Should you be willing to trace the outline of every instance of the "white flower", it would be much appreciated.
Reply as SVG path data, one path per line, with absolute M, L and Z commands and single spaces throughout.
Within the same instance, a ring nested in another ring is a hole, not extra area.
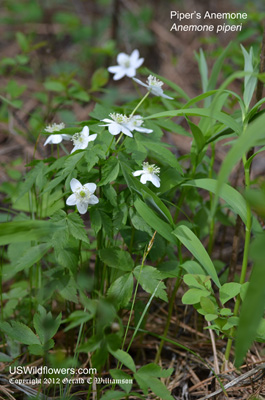
M 130 116 L 128 123 L 125 125 L 127 126 L 129 130 L 133 131 L 134 130 L 139 131 L 137 132 L 150 133 L 154 131 L 151 129 L 144 128 L 140 125 L 142 125 L 144 121 L 143 121 L 141 116 L 140 115 L 136 115 L 131 117 Z
M 153 163 L 152 165 L 147 162 L 143 162 L 143 170 L 138 170 L 134 172 L 133 173 L 134 176 L 140 176 L 141 174 L 140 182 L 144 184 L 146 184 L 147 181 L 151 181 L 155 187 L 156 186 L 158 189 L 160 186 L 160 179 L 158 176 L 158 175 L 160 172 L 160 168 L 155 166 Z
M 108 71 L 115 74 L 113 78 L 114 80 L 118 80 L 124 77 L 125 76 L 132 77 L 136 75 L 136 69 L 140 67 L 144 61 L 144 58 L 139 58 L 139 52 L 137 49 L 133 51 L 131 55 L 128 55 L 124 53 L 119 53 L 117 57 L 117 61 L 118 65 L 116 66 L 112 66 L 108 68 Z
M 47 144 L 58 144 L 62 142 L 62 140 L 70 140 L 71 138 L 71 136 L 66 134 L 56 134 L 54 135 L 50 135 L 46 140 L 44 144 L 44 146 Z M 58 124 L 54 123 L 52 125 L 48 125 L 44 130 L 49 133 L 58 132 L 63 129 L 65 128 L 65 124 L 63 123 Z
M 125 115 L 117 113 L 111 113 L 110 116 L 113 119 L 108 119 L 108 118 L 101 120 L 107 124 L 103 125 L 98 125 L 100 126 L 104 126 L 108 127 L 109 132 L 113 135 L 117 135 L 121 132 L 130 137 L 133 137 L 131 130 L 128 125 L 130 118 L 129 118 Z
M 139 132 L 149 133 L 153 132 L 153 130 L 141 127 L 144 121 L 143 121 L 141 116 L 140 115 L 136 115 L 131 117 L 127 117 L 126 115 L 115 113 L 111 113 L 110 116 L 113 119 L 103 119 L 102 121 L 107 123 L 104 125 L 98 125 L 101 126 L 107 126 L 109 131 L 112 135 L 116 135 L 120 133 L 121 132 L 128 136 L 133 137 L 132 132 L 133 131 L 135 130 Z
M 74 148 L 72 149 L 71 153 L 75 152 L 77 150 L 83 149 L 87 148 L 89 142 L 95 140 L 97 136 L 97 134 L 94 134 L 89 136 L 89 130 L 88 126 L 84 126 L 84 127 L 81 132 L 77 133 L 74 134 L 72 138 L 73 144 L 74 144 Z
M 87 212 L 88 206 L 89 205 L 93 205 L 98 203 L 99 201 L 97 197 L 93 194 L 95 192 L 96 188 L 96 184 L 94 183 L 87 183 L 83 185 L 76 179 L 74 177 L 70 182 L 70 186 L 73 193 L 67 198 L 66 203 L 69 207 L 70 206 L 76 205 L 78 210 L 80 214 L 84 214 Z
M 159 80 L 155 77 L 151 75 L 149 75 L 146 82 L 148 83 L 146 84 L 144 83 L 140 80 L 136 78 L 133 78 L 134 81 L 143 86 L 147 88 L 148 90 L 149 91 L 156 96 L 160 96 L 169 99 L 173 99 L 173 98 L 165 94 L 164 93 L 162 88 L 163 82 Z
M 65 124 L 63 123 L 58 124 L 54 123 L 52 125 L 48 125 L 44 130 L 49 133 L 57 132 L 65 128 Z

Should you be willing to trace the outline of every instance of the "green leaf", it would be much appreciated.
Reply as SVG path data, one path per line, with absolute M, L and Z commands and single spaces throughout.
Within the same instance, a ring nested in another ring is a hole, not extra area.
M 176 156 L 161 143 L 157 143 L 149 141 L 142 141 L 141 139 L 141 142 L 148 150 L 153 152 L 159 160 L 163 163 L 165 163 L 172 167 L 173 167 L 181 174 L 183 174 L 183 171 L 180 165 L 177 160 Z
M 219 293 L 220 295 L 220 301 L 224 304 L 229 300 L 236 296 L 240 293 L 241 288 L 241 284 L 234 282 L 228 282 L 230 283 L 225 283 L 220 289 Z
M 201 277 L 198 275 L 191 274 L 187 274 L 183 276 L 183 279 L 184 283 L 190 287 L 199 288 L 199 289 L 203 289 L 206 287 L 203 285 L 205 277 L 203 274 Z
M 143 289 L 147 292 L 151 294 L 154 292 L 157 286 L 162 279 L 161 273 L 155 268 L 148 265 L 144 265 L 143 267 L 141 266 L 137 266 L 134 270 L 133 272 L 136 278 L 139 282 Z M 166 287 L 163 282 L 161 282 L 158 289 L 157 290 L 155 296 L 158 297 L 167 302 L 168 300 L 167 296 L 166 291 L 165 292 Z
M 215 89 L 217 83 L 218 77 L 222 67 L 223 63 L 226 58 L 228 51 L 229 53 L 230 48 L 232 45 L 232 41 L 230 41 L 227 47 L 224 49 L 215 62 L 213 67 L 212 70 L 211 75 L 208 82 L 207 90 L 211 90 Z
M 11 321 L 11 326 L 9 323 L 5 322 L 0 322 L 0 328 L 6 335 L 19 342 L 27 345 L 34 344 L 41 344 L 39 339 L 38 338 L 29 327 L 22 323 L 15 321 Z
M 33 185 L 36 181 L 39 174 L 42 176 L 45 168 L 45 164 L 43 162 L 39 162 L 29 173 L 28 172 L 25 178 L 25 181 L 20 185 L 17 199 L 15 200 L 17 201 L 27 193 L 29 192 Z
M 137 374 L 148 379 L 149 376 L 156 377 L 165 378 L 169 378 L 172 374 L 174 370 L 173 368 L 170 368 L 166 370 L 161 368 L 162 367 L 154 363 L 149 363 L 149 364 L 142 366 L 137 372 Z
M 107 248 L 99 250 L 99 255 L 101 260 L 109 266 L 113 268 L 116 268 L 123 271 L 129 271 L 129 272 L 133 269 L 134 263 L 129 253 L 118 248 Z
M 92 229 L 94 229 L 96 235 L 98 233 L 101 228 L 102 224 L 101 214 L 100 213 L 96 208 L 91 208 L 90 213 L 91 225 Z
M 171 111 L 166 111 L 154 114 L 145 118 L 146 120 L 151 119 L 161 118 L 168 117 L 174 117 L 183 115 L 194 116 L 206 117 L 214 119 L 223 123 L 224 125 L 229 127 L 238 134 L 240 134 L 242 130 L 241 125 L 236 122 L 233 118 L 223 112 L 219 111 L 212 110 L 211 108 L 195 108 L 191 109 L 182 109 Z
M 51 312 L 47 313 L 45 309 L 40 304 L 38 308 L 38 313 L 34 313 L 33 321 L 34 327 L 42 343 L 43 344 L 47 343 L 57 332 L 61 323 L 61 314 L 58 315 L 56 319 L 53 318 Z
M 5 245 L 11 243 L 24 242 L 26 237 L 26 241 L 47 241 L 51 237 L 54 232 L 62 229 L 62 226 L 58 223 L 56 224 L 49 221 L 44 221 L 33 220 L 29 221 L 16 221 L 4 223 L 1 224 L 0 237 L 0 245 Z
M 112 369 L 109 371 L 111 376 L 116 380 L 116 379 L 121 380 L 132 380 L 132 377 L 128 374 L 123 371 L 116 369 Z M 130 391 L 132 387 L 132 384 L 130 383 L 119 383 L 118 385 L 128 394 Z
M 210 295 L 211 293 L 205 289 L 206 290 L 195 288 L 191 288 L 193 289 L 189 289 L 183 296 L 182 299 L 182 303 L 185 304 L 189 304 L 191 305 L 199 303 L 202 297 L 206 297 Z
M 256 86 L 257 81 L 257 77 L 252 75 L 254 71 L 253 66 L 253 50 L 251 46 L 249 53 L 245 49 L 242 44 L 241 47 L 244 57 L 244 71 L 249 74 L 246 75 L 244 79 L 244 90 L 243 99 L 247 110 L 248 108 L 250 103 Z
M 28 52 L 29 50 L 29 42 L 27 38 L 24 34 L 20 32 L 16 32 L 16 39 L 20 47 L 23 52 Z
M 206 92 L 208 85 L 208 69 L 207 64 L 203 50 L 200 47 L 200 51 L 199 54 L 197 54 L 195 53 L 197 61 L 198 61 L 200 74 L 201 76 L 202 86 L 203 92 Z
M 84 102 L 88 102 L 90 99 L 90 98 L 87 92 L 83 90 L 78 90 L 71 93 L 71 96 L 76 99 Z
M 1 352 L 0 353 L 0 362 L 7 363 L 12 362 L 13 360 L 11 357 Z
M 262 115 L 248 125 L 244 134 L 239 137 L 227 155 L 223 162 L 219 173 L 218 182 L 216 189 L 216 195 L 213 203 L 212 210 L 212 214 L 213 214 L 217 205 L 218 198 L 220 194 L 222 186 L 223 186 L 231 172 L 234 166 L 251 147 L 262 144 L 260 141 L 264 140 L 264 134 L 263 130 L 265 123 L 265 115 Z
M 204 275 L 205 273 L 205 272 L 202 268 L 200 264 L 195 261 L 191 260 L 188 260 L 182 264 L 182 268 L 190 274 Z
M 109 74 L 107 69 L 103 68 L 99 68 L 93 73 L 92 78 L 92 82 L 91 80 L 92 86 L 92 90 L 95 90 L 104 86 L 107 84 L 109 78 Z
M 70 175 L 70 174 L 75 168 L 78 162 L 84 157 L 86 152 L 84 151 L 80 151 L 80 152 L 69 155 L 64 163 L 64 168 L 63 173 L 65 176 Z
M 133 213 L 133 211 L 131 208 L 129 212 L 130 212 L 131 222 L 135 229 L 138 230 L 145 232 L 147 232 L 151 237 L 153 234 L 153 232 L 149 225 L 145 222 L 143 218 L 138 215 L 138 213 Z
M 100 397 L 100 400 L 117 400 L 124 399 L 126 397 L 126 393 L 124 392 L 118 391 L 108 390 L 104 395 Z
M 67 219 L 68 226 L 70 234 L 76 238 L 76 239 L 81 240 L 87 243 L 89 243 L 89 240 L 85 230 L 84 222 L 83 221 L 79 214 L 75 213 L 70 213 L 72 214 L 68 214 Z
M 254 261 L 254 264 L 246 294 L 241 309 L 238 328 L 237 327 L 235 352 L 236 360 L 236 367 L 239 367 L 242 363 L 245 355 L 248 349 L 251 345 L 256 336 L 256 334 L 262 319 L 265 307 L 265 285 L 264 262 L 265 233 L 263 233 L 256 238 L 251 247 L 251 257 Z
M 51 81 L 48 81 L 44 82 L 44 86 L 47 90 L 52 91 L 59 92 L 63 92 L 65 91 L 65 87 L 61 82 L 55 81 L 49 80 Z
M 220 197 L 230 206 L 233 211 L 241 217 L 242 221 L 246 224 L 247 214 L 247 207 L 246 202 L 242 195 L 235 189 L 228 184 L 224 184 L 219 194 Z M 209 191 L 216 194 L 217 190 L 217 185 L 218 181 L 214 179 L 205 178 L 201 179 L 197 179 L 183 183 L 182 186 L 191 186 L 201 188 Z
M 207 297 L 201 297 L 200 302 L 200 304 L 203 310 L 206 314 L 216 314 L 217 310 L 217 308 L 213 302 L 212 300 Z
M 180 225 L 172 232 L 183 244 L 192 254 L 200 263 L 205 271 L 210 275 L 212 279 L 219 288 L 221 285 L 214 266 L 207 252 L 200 241 L 197 237 L 188 227 L 184 225 Z
M 202 132 L 198 126 L 194 124 L 190 121 L 188 121 L 190 127 L 196 144 L 197 149 L 197 153 L 198 153 L 203 149 L 205 142 L 205 140 Z
M 67 268 L 74 274 L 76 274 L 78 265 L 79 257 L 79 252 L 78 248 L 69 246 L 69 247 L 57 250 L 55 247 L 56 252 L 56 256 L 58 263 L 66 268 Z
M 148 380 L 148 384 L 151 390 L 160 398 L 164 400 L 174 400 L 174 397 L 172 397 L 169 391 L 166 387 L 160 380 L 153 377 L 149 377 Z
M 147 394 L 148 387 L 158 396 L 162 399 L 169 400 L 173 400 L 173 398 L 168 390 L 162 382 L 156 378 L 160 377 L 167 378 L 173 373 L 173 368 L 166 370 L 162 370 L 162 368 L 156 364 L 150 363 L 140 368 L 134 375 L 135 378 L 140 387 L 142 388 L 145 394 Z
M 113 157 L 109 157 L 109 158 L 105 164 L 104 165 L 102 171 L 102 178 L 100 182 L 99 181 L 98 186 L 101 186 L 113 181 L 116 179 L 119 173 L 119 162 L 117 158 Z
M 122 308 L 126 307 L 131 298 L 133 290 L 133 275 L 132 273 L 128 273 L 124 275 L 115 280 L 111 285 L 107 293 L 110 298 L 114 299 L 114 303 L 118 308 Z
M 162 236 L 170 242 L 176 244 L 176 242 L 172 234 L 172 230 L 171 225 L 170 225 L 159 218 L 144 202 L 139 199 L 137 199 L 134 204 L 135 207 L 140 216 L 145 220 L 145 222 L 155 230 Z
M 134 372 L 136 372 L 136 369 L 135 364 L 132 358 L 129 354 L 124 351 L 120 349 L 116 351 L 114 351 L 109 348 L 109 352 L 119 361 L 128 368 Z
M 43 257 L 51 247 L 51 243 L 44 243 L 30 248 L 25 251 L 25 252 L 17 262 L 14 266 L 14 271 L 17 272 L 28 269 L 30 267 L 34 264 L 41 260 Z

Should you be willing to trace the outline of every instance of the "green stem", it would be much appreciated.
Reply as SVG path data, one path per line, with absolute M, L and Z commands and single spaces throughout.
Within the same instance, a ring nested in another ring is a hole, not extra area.
M 180 212 L 181 211 L 181 207 L 184 201 L 186 192 L 186 188 L 184 188 L 179 198 L 174 217 L 173 216 L 174 223 L 176 223 Z
M 114 140 L 114 136 L 113 136 L 110 144 L 105 154 L 106 155 L 107 155 L 112 145 Z
M 180 267 L 179 276 L 177 279 L 175 284 L 174 289 L 170 298 L 168 313 L 166 324 L 163 335 L 164 338 L 168 337 L 167 336 L 171 321 L 171 319 L 175 302 L 176 295 L 179 288 L 181 284 L 182 276 L 181 272 L 181 268 Z M 165 340 L 162 339 L 158 348 L 155 360 L 155 363 L 158 363 L 160 358 L 161 353 L 164 345 Z M 179 263 L 182 264 L 182 257 L 181 244 L 179 241 L 178 245 Z
M 123 133 L 121 133 L 116 143 L 116 147 L 117 145 L 121 139 L 123 135 Z
M 214 217 L 213 215 L 210 222 L 209 231 L 209 237 L 208 250 L 208 254 L 211 256 L 212 251 L 214 242 L 214 228 L 215 224 Z M 210 165 L 209 177 L 211 180 L 213 173 L 213 169 L 215 158 L 215 145 L 213 142 L 211 145 L 212 151 Z M 213 196 L 213 195 L 210 191 L 210 209 L 212 208 Z
M 69 155 L 69 151 L 67 150 L 63 144 L 64 143 L 60 143 L 60 146 L 65 153 L 65 154 Z
M 130 115 L 130 119 L 132 117 L 140 106 L 149 95 L 150 93 L 150 92 L 149 90 L 146 94 L 141 100 Z
M 246 227 L 245 240 L 243 258 L 240 279 L 239 283 L 241 284 L 245 283 L 245 281 L 247 270 L 248 262 L 249 248 L 251 236 L 252 219 L 250 206 L 247 202 L 247 216 Z M 225 358 L 228 362 L 230 354 L 235 330 L 233 326 L 230 331 L 230 336 L 228 340 L 225 354 Z M 234 316 L 238 316 L 240 307 L 241 301 L 240 295 L 238 295 L 236 301 L 234 309 Z M 250 186 L 250 173 L 249 168 L 245 168 L 245 185 L 247 190 Z M 245 155 L 243 158 L 244 167 L 247 160 Z
M 181 284 L 181 277 L 179 276 L 176 281 L 173 292 L 172 293 L 169 304 L 168 313 L 166 324 L 163 335 L 163 337 L 167 338 L 168 331 L 170 326 L 171 320 L 172 315 L 175 302 L 176 295 L 179 288 Z M 156 357 L 154 362 L 157 364 L 159 362 L 160 356 L 164 345 L 165 339 L 161 340 L 159 347 L 157 351 Z

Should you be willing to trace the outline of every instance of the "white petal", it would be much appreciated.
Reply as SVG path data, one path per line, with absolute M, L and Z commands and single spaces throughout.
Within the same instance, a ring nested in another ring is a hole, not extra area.
M 131 68 L 126 69 L 126 75 L 131 78 L 135 76 L 136 74 L 136 69 L 133 67 L 129 67 Z
M 76 195 L 74 194 L 72 194 L 67 198 L 66 203 L 66 204 L 70 206 L 75 205 L 76 205 L 77 199 L 76 200 Z
M 87 183 L 83 185 L 85 186 L 83 187 L 86 187 L 89 191 L 92 195 L 95 191 L 96 189 L 96 187 L 97 187 L 95 183 Z
M 116 73 L 113 78 L 114 80 L 118 80 L 124 77 L 126 73 L 126 69 L 125 69 L 121 67 L 119 72 Z
M 133 137 L 133 135 L 129 129 L 124 126 L 123 125 L 121 131 L 126 135 L 130 137 Z
M 151 174 L 151 178 L 150 180 L 153 184 L 155 187 L 159 188 L 160 186 L 160 180 L 158 176 L 154 174 Z
M 167 99 L 174 99 L 174 98 L 167 95 L 163 93 L 160 95 L 160 96 Z
M 78 144 L 78 149 L 86 149 L 88 145 L 89 141 L 89 137 L 87 137 L 83 138 L 84 141 L 82 143 Z
M 92 134 L 94 135 L 90 135 L 88 138 L 88 142 L 93 141 L 97 138 L 97 134 Z
M 112 73 L 116 73 L 120 70 L 121 66 L 117 65 L 119 66 L 112 66 L 108 67 L 108 71 Z
M 126 54 L 122 52 L 123 53 L 119 53 L 117 57 L 117 60 L 118 64 L 124 64 L 128 62 L 129 60 L 130 62 L 130 57 Z
M 61 135 L 64 140 L 71 140 L 72 137 L 70 135 L 66 134 L 63 134 Z
M 44 144 L 45 147 L 46 145 L 47 144 L 53 143 L 52 142 L 52 136 L 54 135 L 50 135 L 46 140 Z
M 151 180 L 150 177 L 151 179 L 151 175 L 150 173 L 146 173 L 146 172 L 141 176 L 140 181 L 142 184 L 146 184 L 146 182 Z
M 139 58 L 139 50 L 137 49 L 135 49 L 130 56 L 130 60 L 133 65 Z
M 132 78 L 134 81 L 143 86 L 149 89 L 150 90 L 148 85 L 144 83 L 140 80 L 136 78 Z
M 135 62 L 134 66 L 136 69 L 140 67 L 143 63 L 144 62 L 144 58 L 141 58 Z
M 109 131 L 112 135 L 116 135 L 120 133 L 122 129 L 122 126 L 118 124 L 115 122 L 113 122 L 113 123 L 109 125 L 108 129 Z
M 44 144 L 45 146 L 47 143 L 52 144 L 50 143 L 54 144 L 58 144 L 62 142 L 62 135 L 58 134 L 54 135 L 50 135 Z
M 163 96 L 163 89 L 160 87 L 148 86 L 148 89 L 152 91 L 150 92 L 156 96 Z
M 82 185 L 77 179 L 73 178 L 70 182 L 70 186 L 72 191 L 75 192 L 78 188 L 82 187 Z
M 108 118 L 106 118 L 100 121 L 108 123 L 113 123 L 113 120 Z M 103 126 L 108 126 L 106 125 L 100 125 Z
M 133 171 L 133 176 L 139 176 L 145 173 L 146 172 L 142 170 L 138 170 L 134 172 Z
M 76 145 L 75 145 L 70 154 L 74 153 L 77 149 L 78 151 L 78 146 Z
M 139 132 L 148 133 L 154 132 L 152 131 L 154 130 L 140 127 L 134 127 L 134 131 L 135 130 Z
M 81 135 L 85 137 L 89 135 L 89 130 L 88 126 L 84 126 L 81 132 Z
M 80 214 L 85 214 L 87 212 L 88 204 L 87 202 L 79 202 L 75 205 L 77 205 L 77 208 Z
M 93 195 L 91 196 L 90 196 L 89 200 L 89 204 L 93 204 L 92 205 L 99 203 L 99 199 L 94 195 Z

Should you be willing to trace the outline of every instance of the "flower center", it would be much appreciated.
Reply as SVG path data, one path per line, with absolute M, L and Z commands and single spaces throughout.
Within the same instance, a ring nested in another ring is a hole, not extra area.
M 125 115 L 117 113 L 110 113 L 110 117 L 117 123 L 120 124 L 124 124 L 129 122 L 129 118 Z
M 132 116 L 131 121 L 133 125 L 133 126 L 140 127 L 143 123 L 144 122 L 141 118 L 137 117 L 133 117 Z
M 131 67 L 130 66 L 130 60 L 128 60 L 124 62 L 124 66 L 127 68 Z
M 164 83 L 163 82 L 159 80 L 155 77 L 151 75 L 149 75 L 148 79 L 147 77 L 147 82 L 148 86 L 160 87 L 161 88 Z
M 82 143 L 83 141 L 83 137 L 80 131 L 79 133 L 75 133 L 72 138 L 71 140 L 73 141 L 74 145 L 76 145 L 78 143 Z
M 160 172 L 160 168 L 158 167 L 154 164 L 149 164 L 148 162 L 144 162 L 143 165 L 143 169 L 148 173 L 153 174 L 157 174 L 157 176 Z
M 91 194 L 90 192 L 86 187 L 82 186 L 81 188 L 77 189 L 77 191 L 75 193 L 76 195 L 80 202 L 81 201 L 88 200 L 90 198 Z

